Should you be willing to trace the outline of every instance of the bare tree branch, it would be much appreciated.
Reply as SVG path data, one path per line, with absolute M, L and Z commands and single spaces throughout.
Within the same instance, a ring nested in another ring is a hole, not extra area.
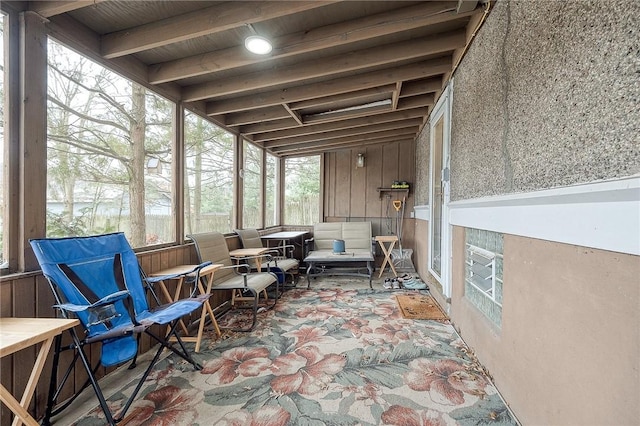
M 124 132 L 130 132 L 127 128 L 113 121 L 100 119 L 80 112 L 63 103 L 57 99 L 49 95 L 47 99 L 61 108 L 70 112 L 77 116 L 86 120 L 94 122 L 100 124 L 111 126 L 119 129 Z
M 128 110 L 125 108 L 118 102 L 110 96 L 106 94 L 102 88 L 92 88 L 87 86 L 80 81 L 73 78 L 68 74 L 59 69 L 55 64 L 49 63 L 49 67 L 53 69 L 63 77 L 71 81 L 81 87 L 90 92 L 95 93 L 115 108 L 121 113 L 125 115 L 131 120 L 131 116 Z

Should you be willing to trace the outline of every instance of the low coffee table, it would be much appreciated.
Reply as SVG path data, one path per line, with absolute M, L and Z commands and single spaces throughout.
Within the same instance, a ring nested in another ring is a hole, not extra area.
M 311 278 L 323 275 L 338 275 L 368 277 L 370 288 L 372 288 L 372 279 L 374 258 L 371 252 L 363 250 L 349 251 L 342 253 L 336 253 L 326 250 L 319 250 L 315 251 L 311 251 L 304 260 L 308 266 L 307 271 L 308 289 L 310 288 Z M 359 272 L 358 264 L 362 264 L 366 265 L 367 273 Z

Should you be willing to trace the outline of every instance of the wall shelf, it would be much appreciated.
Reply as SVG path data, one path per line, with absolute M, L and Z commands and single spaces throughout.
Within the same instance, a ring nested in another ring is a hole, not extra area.
M 384 188 L 380 187 L 376 189 L 379 193 L 379 197 L 382 198 L 384 193 L 389 193 L 391 196 L 391 193 L 402 193 L 406 194 L 407 198 L 409 196 L 410 188 Z

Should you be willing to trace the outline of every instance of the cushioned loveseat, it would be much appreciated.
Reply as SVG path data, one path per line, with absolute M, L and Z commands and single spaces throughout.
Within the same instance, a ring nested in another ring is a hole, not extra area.
M 307 270 L 308 286 L 311 278 L 322 274 L 368 276 L 370 287 L 374 261 L 371 226 L 371 222 L 327 222 L 314 224 L 313 233 L 313 238 L 306 241 L 306 255 L 304 259 L 308 266 Z M 344 241 L 344 252 L 334 253 L 334 243 L 337 239 Z

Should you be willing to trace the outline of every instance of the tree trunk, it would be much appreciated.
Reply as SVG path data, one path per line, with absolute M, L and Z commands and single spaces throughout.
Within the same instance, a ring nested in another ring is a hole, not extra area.
M 145 88 L 132 82 L 132 110 L 130 124 L 131 148 L 131 159 L 130 168 L 131 178 L 129 184 L 129 189 L 130 199 L 129 203 L 130 209 L 131 243 L 133 247 L 140 247 L 146 245 L 145 194 L 145 141 L 146 121 Z
M 194 147 L 195 147 L 194 183 L 193 212 L 196 222 L 196 228 L 199 231 L 203 230 L 200 225 L 202 211 L 202 153 L 204 142 L 204 127 L 202 118 L 197 117 L 196 136 Z

